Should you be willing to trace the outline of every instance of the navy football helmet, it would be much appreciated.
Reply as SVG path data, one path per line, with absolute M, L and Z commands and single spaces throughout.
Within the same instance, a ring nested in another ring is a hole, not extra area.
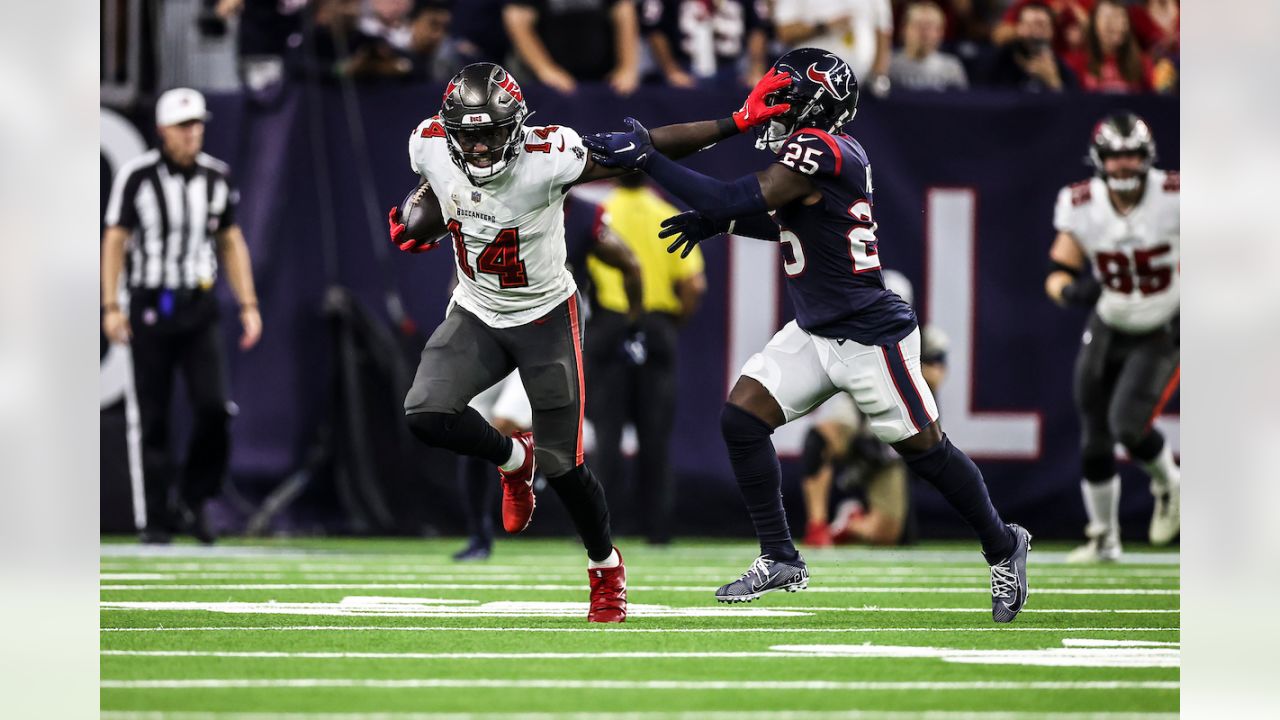
M 1155 140 L 1149 126 L 1140 116 L 1126 111 L 1107 116 L 1096 125 L 1092 134 L 1087 161 L 1094 169 L 1096 174 L 1105 181 L 1112 190 L 1119 192 L 1130 192 L 1138 188 L 1157 159 Z M 1106 157 L 1122 154 L 1138 154 L 1143 160 L 1138 176 L 1111 177 L 1106 174 L 1105 167 Z
M 772 65 L 780 73 L 788 73 L 792 83 L 768 97 L 768 104 L 789 103 L 791 110 L 756 128 L 756 148 L 778 152 L 784 140 L 799 129 L 814 128 L 827 132 L 834 132 L 852 120 L 856 113 L 859 90 L 857 78 L 848 64 L 838 56 L 823 50 L 812 48 L 800 48 L 787 52 Z

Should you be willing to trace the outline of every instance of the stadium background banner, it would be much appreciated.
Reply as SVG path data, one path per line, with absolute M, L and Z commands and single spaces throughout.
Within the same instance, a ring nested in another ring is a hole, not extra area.
M 884 264 L 910 279 L 921 320 L 941 326 L 950 337 L 950 377 L 939 398 L 945 430 L 981 464 L 996 502 L 1006 515 L 1046 536 L 1077 536 L 1085 521 L 1079 498 L 1078 428 L 1071 402 L 1071 373 L 1085 314 L 1056 308 L 1043 294 L 1053 204 L 1059 187 L 1091 174 L 1083 162 L 1088 134 L 1101 115 L 1124 107 L 1147 117 L 1157 136 L 1160 167 L 1179 168 L 1179 117 L 1176 97 L 1042 96 L 976 92 L 960 95 L 898 93 L 886 101 L 865 97 L 849 132 L 866 147 L 873 169 L 875 212 Z M 441 87 L 388 87 L 287 89 L 267 100 L 239 94 L 211 95 L 206 150 L 231 163 L 242 194 L 239 218 L 253 253 L 266 331 L 261 346 L 246 355 L 231 351 L 229 373 L 236 404 L 232 471 L 238 493 L 265 492 L 302 466 L 316 436 L 316 419 L 328 411 L 332 346 L 321 309 L 329 286 L 343 285 L 376 315 L 389 319 L 403 307 L 424 333 L 441 319 L 454 267 L 449 250 L 420 256 L 401 255 L 385 240 L 385 213 L 415 182 L 406 157 L 407 134 L 437 107 Z M 740 365 L 791 317 L 776 245 L 736 238 L 705 244 L 709 291 L 698 315 L 682 330 L 678 412 L 672 449 L 680 532 L 705 534 L 751 532 L 719 436 L 718 411 Z M 617 128 L 627 114 L 650 126 L 725 115 L 742 101 L 736 91 L 644 89 L 623 100 L 602 88 L 582 87 L 569 99 L 532 86 L 526 93 L 537 124 L 563 124 L 585 132 Z M 103 392 L 103 530 L 132 528 L 121 394 Z M 113 171 L 152 134 L 149 112 L 125 113 L 103 108 L 103 204 Z M 690 166 L 725 179 L 762 168 L 771 158 L 737 137 L 689 159 Z M 440 463 L 419 495 L 426 527 L 457 533 L 452 463 Z M 924 535 L 959 535 L 964 529 L 935 492 L 916 481 L 919 518 Z M 797 454 L 806 426 L 803 420 L 778 432 L 793 523 L 802 521 Z M 1143 479 L 1126 471 L 1125 527 L 1142 529 L 1151 501 Z M 1177 395 L 1157 421 L 1178 448 Z M 535 532 L 570 531 L 552 502 Z M 119 383 L 118 356 L 104 353 L 104 364 Z M 574 190 L 590 200 L 605 188 L 584 187 Z M 234 318 L 234 305 L 222 287 L 226 316 Z M 237 328 L 227 322 L 228 349 Z

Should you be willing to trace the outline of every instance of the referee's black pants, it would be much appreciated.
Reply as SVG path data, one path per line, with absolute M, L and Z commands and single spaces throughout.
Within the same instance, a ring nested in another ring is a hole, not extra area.
M 178 486 L 180 501 L 194 509 L 219 492 L 229 464 L 229 416 L 217 302 L 211 291 L 181 291 L 169 301 L 154 291 L 135 290 L 131 294 L 130 311 L 132 363 L 142 431 L 142 460 L 148 528 L 166 530 L 176 526 L 172 505 L 174 487 Z M 170 416 L 175 372 L 181 372 L 194 415 L 189 446 L 180 483 L 176 482 L 175 468 L 171 452 Z
M 615 502 L 615 513 L 629 507 L 639 509 L 639 528 L 628 528 L 628 532 L 641 531 L 650 542 L 663 543 L 672 539 L 670 526 L 673 501 L 673 481 L 669 459 L 670 436 L 675 421 L 677 324 L 673 316 L 666 313 L 647 313 L 641 317 L 640 327 L 645 333 L 647 357 L 642 365 L 633 364 L 622 350 L 630 327 L 626 315 L 597 308 L 591 318 L 587 335 L 587 413 L 595 430 L 596 450 L 591 464 L 610 496 L 622 497 L 620 489 L 626 485 L 621 439 L 624 426 L 630 421 L 635 427 L 638 444 L 633 502 Z M 630 522 L 638 520 L 632 512 Z

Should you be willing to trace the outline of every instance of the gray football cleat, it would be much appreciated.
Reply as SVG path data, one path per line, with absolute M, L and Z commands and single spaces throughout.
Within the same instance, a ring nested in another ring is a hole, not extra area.
M 1031 534 L 1019 525 L 1010 523 L 1008 526 L 1015 536 L 1016 544 L 1012 554 L 998 563 L 990 566 L 990 577 L 993 620 L 998 623 L 1008 623 L 1013 621 L 1021 611 L 1029 595 L 1026 564 L 1028 554 L 1031 547 Z
M 755 560 L 747 571 L 737 580 L 722 586 L 716 592 L 716 599 L 720 602 L 731 603 L 752 601 L 767 593 L 779 590 L 793 592 L 807 588 L 809 576 L 805 562 L 799 555 L 793 562 L 776 561 L 762 555 Z
M 1161 486 L 1152 481 L 1151 490 L 1155 500 L 1155 505 L 1149 528 L 1149 539 L 1152 545 L 1159 546 L 1167 545 L 1178 536 L 1180 529 L 1180 483 L 1176 482 Z

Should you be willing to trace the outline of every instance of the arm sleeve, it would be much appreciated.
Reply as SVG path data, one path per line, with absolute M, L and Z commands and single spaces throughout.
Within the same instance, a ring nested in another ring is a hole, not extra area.
M 752 215 L 736 218 L 731 223 L 729 234 L 777 242 L 780 238 L 780 229 L 776 222 L 771 214 L 765 213 L 764 214 Z
M 731 182 L 726 182 L 700 174 L 673 161 L 660 153 L 654 152 L 645 170 L 654 180 L 700 213 L 716 221 L 722 221 L 745 215 L 764 213 L 768 210 L 758 180 L 753 173 Z
M 227 198 L 222 212 L 219 217 L 219 223 L 218 228 L 223 229 L 228 228 L 237 223 L 237 211 L 240 198 L 239 190 L 226 179 L 220 181 L 226 184 Z
M 1055 229 L 1060 232 L 1072 232 L 1074 235 L 1074 230 L 1072 222 L 1073 218 L 1073 212 L 1072 191 L 1070 187 L 1065 187 L 1060 190 L 1055 206 L 1053 222 Z
M 131 230 L 137 228 L 137 220 L 136 207 L 134 201 L 138 185 L 139 175 L 135 172 L 122 172 L 117 174 L 114 180 L 104 216 L 104 225 L 109 226 L 119 226 Z

